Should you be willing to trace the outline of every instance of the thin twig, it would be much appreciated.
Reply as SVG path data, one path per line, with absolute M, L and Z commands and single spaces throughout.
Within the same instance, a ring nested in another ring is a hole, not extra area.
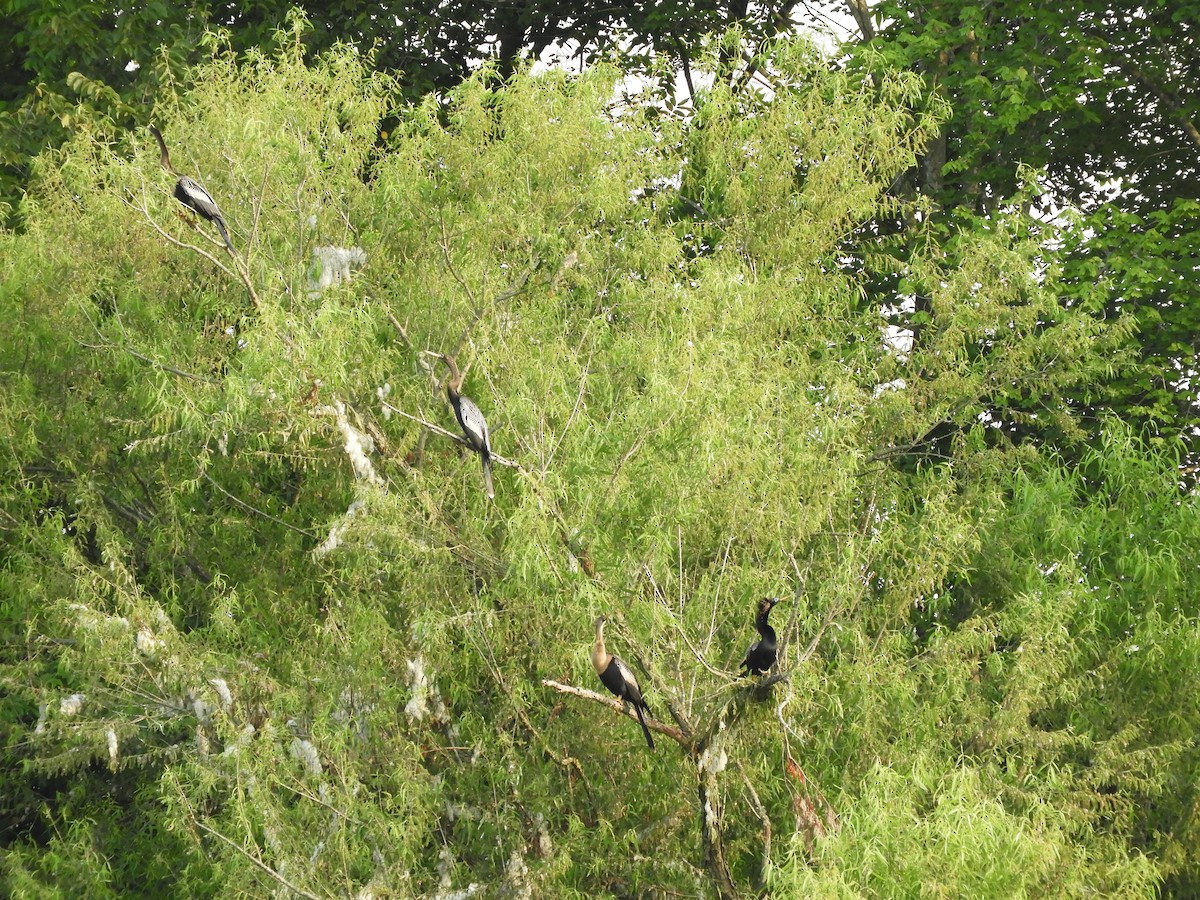
M 655 666 L 650 663 L 647 658 L 633 643 L 629 642 L 632 655 L 651 683 L 665 700 L 669 712 L 682 731 L 690 735 L 695 733 L 695 725 L 685 713 L 675 692 L 665 687 L 665 681 L 659 674 Z
M 97 326 L 89 317 L 89 323 L 102 343 L 98 345 L 90 344 L 77 339 L 77 343 L 86 348 L 96 350 L 114 349 L 124 351 L 135 358 L 163 371 L 182 377 L 212 384 L 217 384 L 216 380 L 179 369 L 152 359 L 126 346 L 114 343 L 106 339 Z
M 244 856 L 256 866 L 269 875 L 280 884 L 297 894 L 310 900 L 321 900 L 321 898 L 293 884 L 272 868 L 255 856 L 219 832 L 201 822 L 193 816 L 192 821 L 198 828 L 215 837 Z
M 110 342 L 102 344 L 91 344 L 77 340 L 78 345 L 89 349 L 100 350 L 113 349 L 123 351 L 133 357 L 167 373 L 194 380 L 214 384 L 218 383 L 213 379 L 188 372 L 163 363 L 158 362 L 135 351 L 130 348 L 115 344 Z
M 365 823 L 348 815 L 342 810 L 303 789 L 278 778 L 273 779 L 276 784 L 328 809 L 342 819 L 358 827 L 363 827 Z
M 437 377 L 433 367 L 428 361 L 424 355 L 417 351 L 406 330 L 392 312 L 388 311 L 388 318 L 402 341 L 410 352 L 415 356 L 418 365 L 426 372 L 436 389 L 438 382 Z
M 260 222 L 267 186 L 269 182 L 269 175 L 271 163 L 268 159 L 264 164 L 264 169 L 258 197 L 252 207 L 252 224 L 244 249 L 246 266 L 248 266 L 250 249 L 251 245 L 257 240 L 258 228 Z
M 671 413 L 656 426 L 642 433 L 618 463 L 610 478 L 606 496 L 612 493 L 620 471 L 633 455 L 637 453 L 651 435 L 661 433 L 669 426 L 684 407 L 685 403 L 677 402 L 673 405 Z M 681 399 L 685 398 L 690 387 L 690 383 L 695 365 L 689 365 L 685 384 L 678 396 Z
M 455 280 L 462 288 L 472 306 L 476 308 L 476 301 L 470 287 L 454 266 L 450 251 L 444 215 L 443 211 L 439 210 L 439 224 L 441 239 L 439 243 L 447 268 Z
M 169 234 L 156 222 L 149 212 L 145 194 L 145 184 L 143 184 L 142 206 L 138 206 L 127 200 L 122 201 L 132 208 L 141 212 L 149 224 L 163 237 L 173 245 L 193 251 L 207 259 L 228 275 L 241 281 L 247 289 L 252 303 L 257 311 L 261 311 L 261 303 L 245 268 L 237 255 L 227 244 L 221 243 L 222 247 L 228 252 L 233 260 L 236 273 L 232 272 L 214 256 L 198 246 L 180 241 Z M 214 245 L 218 242 L 213 240 Z
M 711 674 L 728 682 L 736 681 L 736 677 L 725 671 L 718 669 L 707 662 L 701 652 L 692 644 L 685 628 L 679 627 L 678 633 L 698 663 Z M 693 680 L 693 696 L 695 692 L 695 683 Z
M 595 350 L 594 344 L 589 353 L 588 358 L 583 367 L 576 399 L 568 419 L 545 460 L 542 467 L 543 477 L 549 470 L 552 462 L 572 426 L 578 412 L 581 407 L 587 384 L 587 378 Z
M 465 281 L 454 268 L 449 253 L 443 221 L 442 226 L 443 243 L 442 247 L 447 265 L 456 281 L 462 286 L 474 310 L 472 317 L 465 326 L 452 354 L 456 358 L 461 354 L 469 339 L 472 330 L 482 317 L 487 309 L 494 309 L 499 305 L 522 293 L 527 289 L 529 280 L 540 264 L 540 261 L 536 255 L 531 258 L 529 266 L 511 287 L 497 295 L 484 305 L 477 305 L 473 295 Z M 466 369 L 462 374 L 466 375 Z
M 771 862 L 772 828 L 770 817 L 755 789 L 741 762 L 735 759 L 734 763 L 743 780 L 750 799 L 750 806 L 763 824 L 764 833 L 762 855 L 762 870 L 759 875 L 760 886 L 764 880 Z
M 179 240 L 169 234 L 153 219 L 148 210 L 145 200 L 144 187 L 143 189 L 143 205 L 139 206 L 127 200 L 123 201 L 130 207 L 143 213 L 146 220 L 158 233 L 170 243 L 180 248 L 187 249 L 200 255 L 207 259 L 224 272 L 231 277 L 237 277 L 227 267 L 211 254 L 199 247 Z
M 223 488 L 206 471 L 202 473 L 205 479 L 211 483 L 214 487 L 237 505 L 247 511 L 253 513 L 284 527 L 294 532 L 314 540 L 318 539 L 317 535 L 304 529 L 299 528 L 278 518 L 243 501 Z

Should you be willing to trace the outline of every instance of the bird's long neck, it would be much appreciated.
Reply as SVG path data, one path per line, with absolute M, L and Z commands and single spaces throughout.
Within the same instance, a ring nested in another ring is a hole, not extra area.
M 599 673 L 601 673 L 608 667 L 613 657 L 607 652 L 603 636 L 604 622 L 597 623 L 595 642 L 592 651 L 592 660 L 595 670 Z
M 764 640 L 775 641 L 776 637 L 775 631 L 769 624 L 768 619 L 770 612 L 770 607 L 762 611 L 756 616 L 755 623 L 755 628 Z
M 160 148 L 160 163 L 163 169 L 172 174 L 177 174 L 173 168 L 170 161 L 168 149 L 162 136 L 158 129 L 153 126 L 149 127 Z
M 462 381 L 462 376 L 453 357 L 449 355 L 443 355 L 443 359 L 447 366 L 450 374 L 446 384 L 447 393 L 452 402 L 456 401 L 460 396 Z

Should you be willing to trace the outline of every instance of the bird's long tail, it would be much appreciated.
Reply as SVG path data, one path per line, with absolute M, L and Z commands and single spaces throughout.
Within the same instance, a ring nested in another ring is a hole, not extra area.
M 213 221 L 223 240 L 231 254 L 237 254 L 229 236 L 227 227 L 222 217 L 218 216 L 214 216 Z
M 649 729 L 644 718 L 642 706 L 638 704 L 633 704 L 639 721 L 650 749 L 653 750 L 655 746 Z
M 486 492 L 489 499 L 494 499 L 494 490 L 492 478 L 491 462 L 489 457 L 481 454 L 482 466 Z

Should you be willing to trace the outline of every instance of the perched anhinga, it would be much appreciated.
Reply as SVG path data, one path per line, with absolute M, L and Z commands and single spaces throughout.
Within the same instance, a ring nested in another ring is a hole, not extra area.
M 768 616 L 774 605 L 780 602 L 780 598 L 765 598 L 760 601 L 754 623 L 754 625 L 761 638 L 750 645 L 740 668 L 747 670 L 748 675 L 763 675 L 775 664 L 777 656 L 776 632 L 768 623 Z
M 153 124 L 148 127 L 160 146 L 160 162 L 164 170 L 179 177 L 174 190 L 174 197 L 182 204 L 195 212 L 203 218 L 213 222 L 230 252 L 235 252 L 229 236 L 226 222 L 216 203 L 204 187 L 193 179 L 176 171 L 171 164 L 167 147 L 161 133 Z
M 595 621 L 596 635 L 592 653 L 593 665 L 603 684 L 617 697 L 633 706 L 650 749 L 654 750 L 654 743 L 649 729 L 646 724 L 643 712 L 652 714 L 642 695 L 634 673 L 621 659 L 608 653 L 606 649 L 603 634 L 606 617 L 602 615 Z
M 491 449 L 487 423 L 478 406 L 470 399 L 460 394 L 463 379 L 453 356 L 446 354 L 436 354 L 449 368 L 450 376 L 446 384 L 447 395 L 453 408 L 458 422 L 470 447 L 478 453 L 481 458 L 486 491 L 488 498 L 494 498 L 494 492 L 491 469 Z

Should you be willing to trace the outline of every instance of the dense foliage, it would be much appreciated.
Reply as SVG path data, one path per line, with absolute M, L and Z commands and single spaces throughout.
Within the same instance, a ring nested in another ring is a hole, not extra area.
M 404 106 L 397 86 L 345 50 L 309 63 L 299 42 L 270 57 L 218 58 L 155 111 L 178 167 L 202 180 L 223 206 L 242 260 L 225 254 L 210 227 L 183 218 L 147 134 L 114 145 L 83 128 L 59 153 L 41 156 L 19 234 L 0 235 L 0 313 L 20 339 L 0 344 L 0 580 L 3 875 L 12 894 L 237 896 L 738 896 L 765 887 L 778 896 L 1152 896 L 1160 887 L 1195 888 L 1199 519 L 1166 447 L 1151 454 L 1116 420 L 1075 468 L 1035 445 L 998 439 L 991 415 L 1036 415 L 1073 434 L 1072 394 L 1107 373 L 1129 333 L 1057 302 L 1060 275 L 1018 210 L 952 236 L 932 226 L 902 249 L 866 225 L 898 214 L 888 189 L 914 163 L 945 115 L 915 76 L 831 74 L 805 45 L 780 44 L 767 63 L 778 90 L 769 102 L 718 82 L 685 125 L 648 103 L 614 101 L 620 73 L 470 78 L 449 95 Z M 477 459 L 411 417 L 454 428 L 430 350 L 457 353 L 500 455 L 494 504 L 484 497 Z M 637 669 L 661 731 L 652 754 L 634 721 L 572 688 L 599 688 L 588 658 L 593 620 L 610 614 L 610 645 Z M 898 274 L 929 298 L 919 342 L 906 354 L 884 342 L 885 316 L 865 287 Z M 736 677 L 757 597 L 779 594 L 780 672 L 760 685 Z M 913 460 L 907 449 L 945 420 L 959 425 L 935 458 Z M 327 278 L 331 247 L 357 264 Z
M 1197 161 L 1200 157 L 1200 6 L 1194 2 L 1127 5 L 1082 0 L 1050 5 L 1011 0 L 981 4 L 919 0 L 881 0 L 860 18 L 862 46 L 849 57 L 851 69 L 900 68 L 921 74 L 929 90 L 945 99 L 951 111 L 944 127 L 903 181 L 901 193 L 933 198 L 947 228 L 985 227 L 994 212 L 1010 200 L 1031 169 L 1039 173 L 1039 196 L 1029 196 L 1044 217 L 1070 223 L 1060 255 L 1065 274 L 1059 287 L 1062 303 L 1079 306 L 1112 321 L 1128 316 L 1138 328 L 1135 362 L 1071 398 L 1081 414 L 1089 418 L 1114 410 L 1148 437 L 1185 438 L 1195 454 L 1200 412 L 1193 378 L 1199 362 L 1194 339 L 1200 324 L 1200 296 L 1196 296 L 1200 197 Z M 851 8 L 865 10 L 868 4 L 850 0 Z
M 1200 57 L 1194 32 L 1200 15 L 1196 2 L 1121 4 L 1080 0 L 1054 5 L 1008 0 L 979 4 L 948 0 L 817 0 L 811 3 L 693 2 L 586 4 L 533 0 L 497 4 L 274 0 L 245 3 L 58 4 L 37 0 L 9 0 L 0 9 L 0 221 L 20 225 L 14 214 L 37 152 L 80 132 L 113 142 L 147 121 L 161 92 L 177 90 L 217 48 L 274 53 L 279 45 L 276 28 L 289 17 L 311 54 L 344 42 L 356 47 L 373 69 L 397 77 L 404 96 L 413 101 L 463 82 L 487 59 L 507 78 L 527 59 L 557 58 L 577 67 L 601 59 L 655 77 L 661 105 L 686 110 L 703 78 L 699 62 L 714 35 L 733 28 L 740 39 L 724 44 L 712 69 L 738 91 L 749 90 L 767 67 L 760 56 L 778 36 L 809 28 L 843 38 L 836 65 L 855 72 L 909 71 L 920 76 L 925 89 L 912 101 L 915 109 L 942 102 L 941 129 L 888 188 L 894 197 L 935 201 L 924 211 L 949 232 L 990 228 L 993 216 L 1037 173 L 1037 187 L 1022 200 L 1073 226 L 1062 238 L 1060 298 L 1110 322 L 1133 323 L 1138 337 L 1119 367 L 1071 394 L 1079 419 L 1095 437 L 1106 413 L 1126 419 L 1146 441 L 1197 440 L 1200 418 L 1195 391 L 1197 311 L 1197 155 L 1200 150 Z M 884 210 L 872 226 L 919 242 L 929 226 L 912 231 L 908 217 Z M 916 294 L 916 317 L 897 306 L 897 327 L 919 327 L 927 298 Z M 899 286 L 887 279 L 862 285 L 884 303 Z M 1027 417 L 1006 422 L 1012 432 L 1045 438 Z M 957 432 L 958 425 L 946 421 L 939 434 Z

